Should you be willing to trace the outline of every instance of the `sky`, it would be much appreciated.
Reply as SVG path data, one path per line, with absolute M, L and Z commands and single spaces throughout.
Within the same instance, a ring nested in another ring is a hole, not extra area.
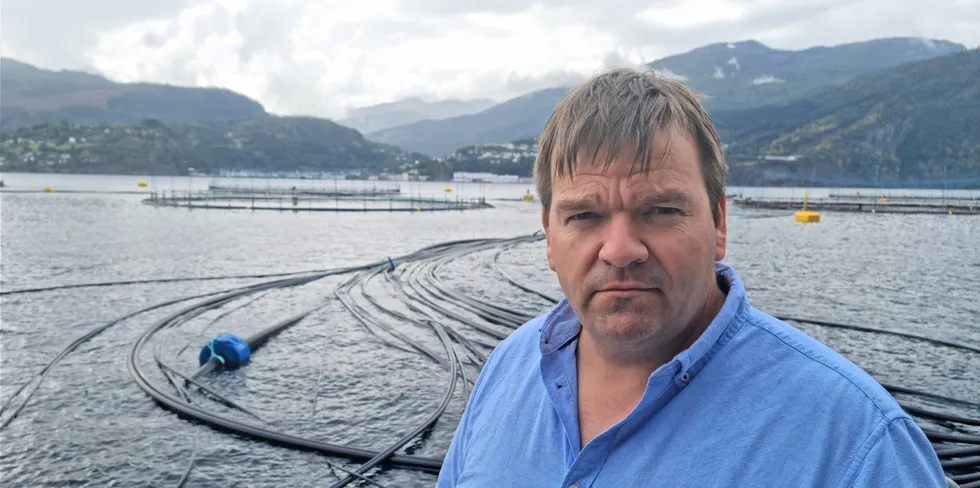
M 795 49 L 896 36 L 928 37 L 980 47 L 980 0 L 542 0 L 101 0 L 0 0 L 0 54 L 49 69 L 78 69 L 99 73 L 120 82 L 145 81 L 184 85 L 225 87 L 257 99 L 272 113 L 343 118 L 349 108 L 414 97 L 428 100 L 490 98 L 501 101 L 538 89 L 573 84 L 605 68 L 636 65 L 712 43 L 754 39 L 778 49 Z

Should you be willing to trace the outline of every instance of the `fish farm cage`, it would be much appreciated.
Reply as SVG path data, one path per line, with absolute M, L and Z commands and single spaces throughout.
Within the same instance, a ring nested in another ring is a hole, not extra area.
M 317 212 L 419 212 L 475 210 L 493 208 L 484 198 L 453 195 L 438 196 L 404 195 L 397 189 L 340 189 L 260 188 L 226 187 L 211 185 L 208 190 L 172 191 L 153 192 L 142 202 L 147 205 L 196 209 L 302 211 Z
M 807 207 L 811 210 L 823 211 L 910 214 L 980 215 L 980 198 L 959 197 L 883 196 L 852 194 L 832 194 L 826 198 L 808 198 Z M 731 203 L 742 207 L 775 210 L 799 210 L 804 204 L 803 198 L 753 197 L 744 198 L 736 196 Z

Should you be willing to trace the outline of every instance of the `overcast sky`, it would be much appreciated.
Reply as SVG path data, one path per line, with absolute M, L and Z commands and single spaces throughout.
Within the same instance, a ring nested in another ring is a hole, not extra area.
M 502 100 L 535 89 L 571 83 L 606 67 L 642 63 L 711 43 L 755 39 L 777 48 L 794 49 L 891 36 L 918 36 L 944 39 L 980 47 L 980 0 L 547 0 L 536 2 L 513 0 L 0 0 L 1 54 L 50 69 L 70 68 L 97 71 L 117 81 L 147 81 L 228 87 L 261 101 L 269 111 L 281 114 L 309 114 L 341 119 L 347 108 L 417 96 L 427 99 L 487 97 Z

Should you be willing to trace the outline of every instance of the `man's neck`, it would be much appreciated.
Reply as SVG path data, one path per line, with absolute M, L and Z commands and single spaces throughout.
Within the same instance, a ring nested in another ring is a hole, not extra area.
M 648 379 L 653 372 L 696 341 L 719 312 L 725 300 L 725 292 L 713 286 L 712 290 L 693 320 L 678 333 L 666 338 L 659 338 L 658 343 L 646 348 L 627 345 L 618 348 L 595 338 L 583 327 L 576 347 L 580 448 L 584 447 L 592 438 L 627 416 L 637 405 L 645 392 Z

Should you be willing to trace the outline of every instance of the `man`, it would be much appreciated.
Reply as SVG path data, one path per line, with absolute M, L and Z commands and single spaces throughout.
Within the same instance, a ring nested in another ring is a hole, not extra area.
M 927 438 L 884 389 L 858 367 L 802 332 L 751 307 L 736 271 L 721 262 L 726 251 L 725 165 L 715 129 L 695 96 L 679 82 L 631 70 L 616 70 L 596 77 L 571 91 L 558 105 L 540 136 L 535 176 L 541 202 L 549 265 L 556 273 L 565 296 L 550 312 L 523 325 L 493 351 L 476 383 L 445 460 L 438 487 L 884 487 L 946 487 L 943 472 Z

